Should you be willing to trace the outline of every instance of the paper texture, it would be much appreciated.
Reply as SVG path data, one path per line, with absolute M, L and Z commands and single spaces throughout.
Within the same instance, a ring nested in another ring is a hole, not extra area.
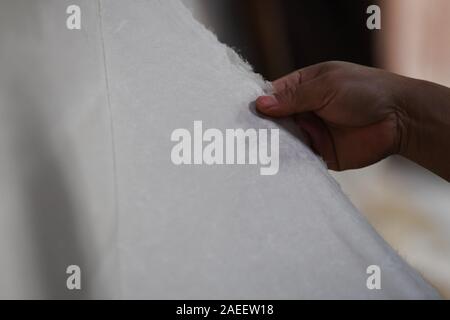
M 0 2 L 1 67 L 0 126 L 0 188 L 3 199 L 0 203 L 1 232 L 0 251 L 7 259 L 0 263 L 0 296 L 5 297 L 172 298 L 177 299 L 258 298 L 437 298 L 437 293 L 382 240 L 349 201 L 318 158 L 299 140 L 295 129 L 289 121 L 277 122 L 258 116 L 252 109 L 252 103 L 268 85 L 211 33 L 193 19 L 189 11 L 177 0 L 77 1 L 82 9 L 82 30 L 70 31 L 65 28 L 65 8 L 74 1 L 41 0 L 32 2 L 19 0 Z M 262 176 L 255 165 L 175 165 L 171 160 L 173 130 L 183 128 L 192 131 L 194 121 L 202 121 L 204 129 L 279 129 L 279 169 L 276 175 Z M 80 264 L 84 278 L 81 292 L 68 291 L 65 286 L 65 265 Z M 381 290 L 368 290 L 366 268 L 374 263 L 382 269 Z

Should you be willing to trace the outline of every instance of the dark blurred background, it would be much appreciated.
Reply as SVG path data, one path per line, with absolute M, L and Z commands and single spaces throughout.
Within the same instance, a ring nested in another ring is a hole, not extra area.
M 236 49 L 240 54 L 254 66 L 255 71 L 264 75 L 267 79 L 272 80 L 300 67 L 328 60 L 343 60 L 372 66 L 374 62 L 373 51 L 373 32 L 363 27 L 366 23 L 366 15 L 362 14 L 373 1 L 323 0 L 306 1 L 290 0 L 229 0 L 225 1 L 197 0 L 215 22 L 208 25 L 218 36 L 221 41 Z

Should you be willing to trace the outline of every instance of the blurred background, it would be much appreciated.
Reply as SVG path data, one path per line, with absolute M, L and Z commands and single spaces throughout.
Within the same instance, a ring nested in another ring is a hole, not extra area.
M 446 40 L 450 34 L 450 0 L 381 0 L 375 1 L 323 0 L 182 0 L 192 10 L 196 18 L 217 34 L 219 40 L 234 48 L 260 73 L 270 81 L 296 69 L 312 64 L 329 60 L 342 60 L 382 68 L 411 77 L 424 79 L 450 86 L 450 42 Z M 450 184 L 422 168 L 400 157 L 392 157 L 368 168 L 333 174 L 345 192 L 376 229 L 402 257 L 418 270 L 446 299 L 450 298 Z M 381 7 L 381 30 L 368 30 L 366 26 L 366 8 L 374 3 Z

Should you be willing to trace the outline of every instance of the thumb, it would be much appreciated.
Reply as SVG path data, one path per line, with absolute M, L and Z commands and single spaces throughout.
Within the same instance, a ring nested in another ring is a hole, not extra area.
M 294 114 L 317 110 L 322 106 L 326 89 L 319 75 L 321 70 L 315 65 L 295 72 L 288 75 L 273 82 L 273 86 L 276 93 L 272 96 L 261 96 L 256 101 L 257 110 L 266 115 L 276 117 L 282 117 Z

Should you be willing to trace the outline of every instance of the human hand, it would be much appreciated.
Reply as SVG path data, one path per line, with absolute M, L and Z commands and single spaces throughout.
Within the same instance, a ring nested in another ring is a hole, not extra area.
M 393 154 L 399 153 L 405 145 L 407 115 L 404 106 L 404 92 L 409 78 L 404 77 L 381 70 L 344 62 L 325 62 L 299 70 L 273 82 L 275 92 L 274 96 L 261 96 L 256 101 L 256 107 L 261 113 L 274 117 L 284 117 L 293 115 L 308 139 L 308 143 L 313 150 L 322 157 L 331 170 L 344 170 L 365 167 Z

